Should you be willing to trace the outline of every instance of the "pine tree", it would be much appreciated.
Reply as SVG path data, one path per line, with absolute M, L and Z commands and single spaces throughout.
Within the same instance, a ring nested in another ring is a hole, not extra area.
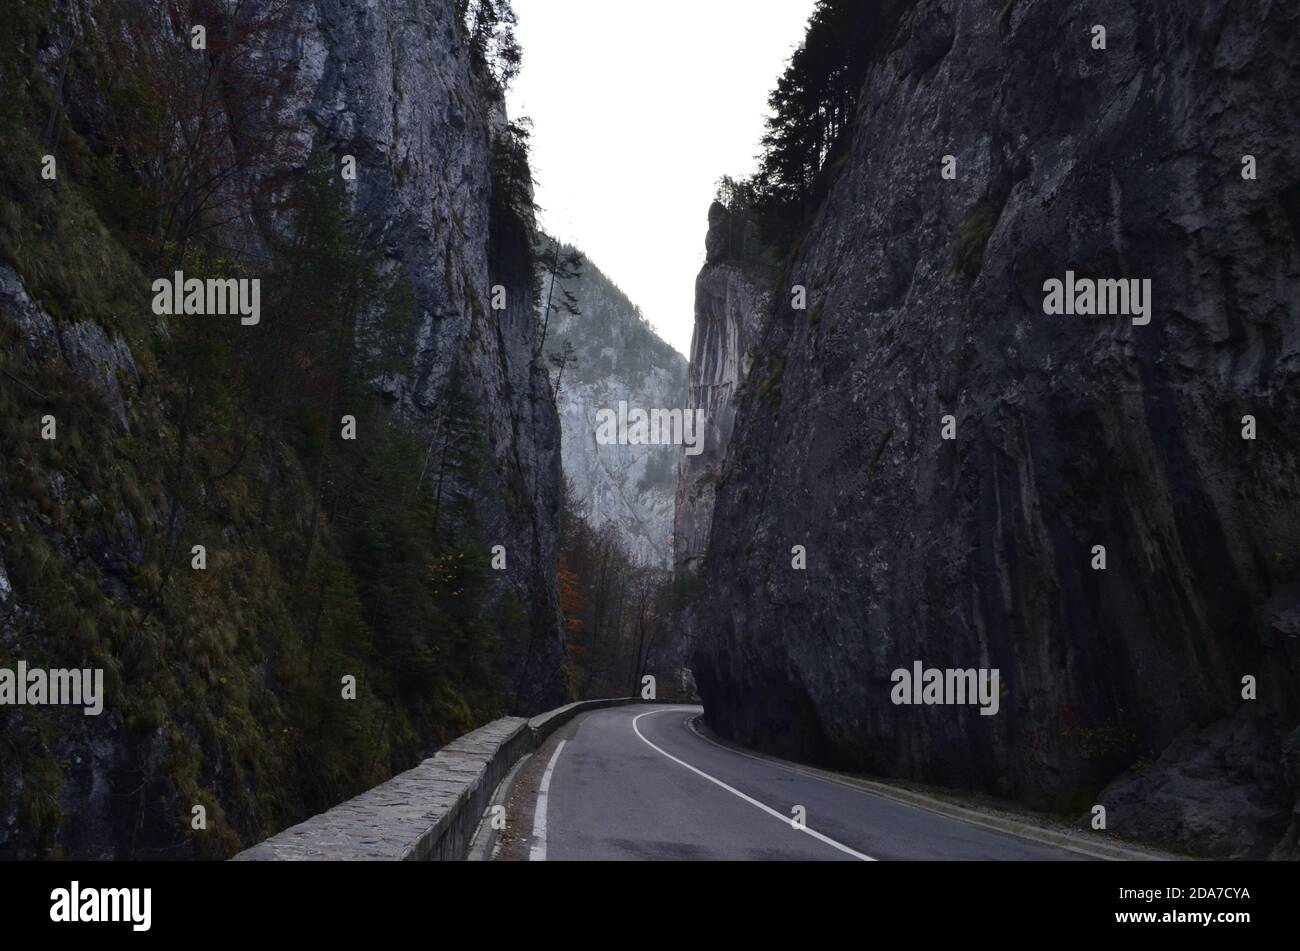
M 810 18 L 804 42 L 797 50 L 769 99 L 770 109 L 759 170 L 750 184 L 762 222 L 765 240 L 782 252 L 819 203 L 827 186 L 823 173 L 835 156 L 847 147 L 860 90 L 873 57 L 914 0 L 819 0 Z

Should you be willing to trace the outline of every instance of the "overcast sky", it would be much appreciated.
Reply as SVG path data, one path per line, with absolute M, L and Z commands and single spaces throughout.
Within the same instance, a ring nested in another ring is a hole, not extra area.
M 803 35 L 812 0 L 514 0 L 525 63 L 509 94 L 511 116 L 533 119 L 532 160 L 542 224 L 549 232 L 580 248 L 640 307 L 661 337 L 687 355 L 692 335 L 694 278 L 702 265 L 708 208 L 722 174 L 740 177 L 753 171 L 767 109 L 766 98 Z

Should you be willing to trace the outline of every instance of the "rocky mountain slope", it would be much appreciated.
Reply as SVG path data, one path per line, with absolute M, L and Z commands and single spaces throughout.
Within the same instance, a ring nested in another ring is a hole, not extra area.
M 117 0 L 20 0 L 0 45 L 5 84 L 0 189 L 0 663 L 104 669 L 106 710 L 94 719 L 63 708 L 0 708 L 0 855 L 100 858 L 222 856 L 382 780 L 452 737 L 505 712 L 532 713 L 564 702 L 555 558 L 560 496 L 560 429 L 537 348 L 530 212 L 502 208 L 503 182 L 521 177 L 519 155 L 503 170 L 501 88 L 475 55 L 461 2 L 241 4 L 227 21 L 220 6 Z M 186 270 L 264 278 L 261 325 L 227 332 L 218 318 L 158 318 L 150 307 L 151 283 L 175 254 L 174 209 L 185 211 Z M 350 293 L 381 287 L 354 326 L 321 332 L 348 300 L 319 290 L 351 274 Z M 208 27 L 209 50 L 192 49 L 194 24 Z M 39 437 L 45 415 L 58 417 L 58 440 Z M 354 444 L 339 435 L 343 413 L 357 425 Z M 494 286 L 505 288 L 506 309 L 489 309 Z M 206 568 L 191 564 L 191 545 L 206 546 Z M 57 178 L 43 177 L 45 154 L 57 160 Z M 499 571 L 488 565 L 495 545 L 507 557 Z
M 730 738 L 782 754 L 1001 795 L 1078 814 L 1106 804 L 1108 829 L 1203 853 L 1294 856 L 1300 823 L 1300 439 L 1300 182 L 1293 157 L 1300 151 L 1300 12 L 1294 4 L 920 1 L 870 70 L 843 165 L 764 317 L 720 478 L 705 567 L 695 671 L 712 725 Z M 992 717 L 971 706 L 893 704 L 891 673 L 919 662 L 935 668 L 998 668 L 1001 709 Z M 1069 271 L 1094 279 L 1151 279 L 1154 305 L 1149 325 L 1125 316 L 1048 316 L 1044 283 Z M 791 309 L 794 284 L 809 288 L 808 310 Z M 742 360 L 741 348 L 707 357 L 712 365 Z M 792 567 L 792 547 L 806 546 L 807 570 Z M 955 178 L 944 177 L 944 155 L 955 157 Z
M 686 404 L 686 359 L 654 333 L 636 306 L 588 259 L 577 278 L 556 282 L 575 297 L 578 315 L 560 309 L 552 319 L 547 352 L 561 352 L 571 345 L 573 353 L 563 371 L 557 400 L 562 432 L 562 465 L 578 514 L 597 530 L 611 525 L 618 534 L 623 547 L 636 564 L 663 569 L 671 564 L 676 451 L 672 446 L 601 445 L 597 439 L 598 412 L 617 409 L 622 401 L 630 408 L 682 409 Z M 541 298 L 544 308 L 550 295 L 546 277 Z

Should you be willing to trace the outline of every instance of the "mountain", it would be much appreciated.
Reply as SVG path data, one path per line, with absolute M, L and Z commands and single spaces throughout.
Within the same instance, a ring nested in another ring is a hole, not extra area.
M 561 424 L 563 468 L 578 514 L 597 530 L 612 525 L 628 555 L 639 565 L 667 569 L 671 563 L 677 450 L 674 446 L 603 444 L 597 439 L 599 414 L 603 409 L 617 413 L 622 402 L 629 408 L 679 410 L 686 406 L 686 359 L 656 335 L 637 306 L 592 262 L 585 261 L 577 278 L 557 281 L 552 295 L 549 275 L 543 279 L 542 308 L 557 305 L 546 348 L 549 354 L 573 350 L 561 376 L 557 404 Z M 556 304 L 566 290 L 576 302 L 577 314 Z
M 380 4 L 335 0 L 230 5 L 142 0 L 17 0 L 0 41 L 0 130 L 0 638 L 0 668 L 96 669 L 104 677 L 104 712 L 25 706 L 0 707 L 0 856 L 102 858 L 221 857 L 381 781 L 457 735 L 505 713 L 534 713 L 565 701 L 557 575 L 561 431 L 537 349 L 536 278 L 526 142 L 503 112 L 500 10 L 486 0 Z M 259 320 L 159 313 L 153 285 L 180 270 L 189 279 L 260 287 Z
M 719 473 L 696 611 L 702 636 L 693 664 L 711 726 L 732 740 L 786 756 L 1003 796 L 1078 816 L 1106 806 L 1106 829 L 1205 854 L 1295 857 L 1300 779 L 1300 459 L 1294 422 L 1300 409 L 1300 99 L 1294 95 L 1300 14 L 1294 5 L 919 2 L 909 5 L 875 52 L 841 146 L 824 166 L 824 197 L 799 233 L 751 344 L 714 331 L 716 265 L 704 279 L 697 338 L 724 340 L 693 355 L 692 380 L 732 382 L 739 374 L 713 368 L 753 363 L 734 395 L 735 426 Z M 896 676 L 925 668 L 1000 672 L 996 715 L 972 705 L 898 703 Z M 1051 280 L 1137 281 L 1109 316 L 1052 313 Z

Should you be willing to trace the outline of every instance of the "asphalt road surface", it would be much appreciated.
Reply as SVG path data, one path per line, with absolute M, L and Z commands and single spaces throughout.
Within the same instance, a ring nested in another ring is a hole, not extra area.
M 521 771 L 510 798 L 511 834 L 503 836 L 497 858 L 549 860 L 1078 860 L 1082 855 L 953 819 L 720 745 L 690 729 L 701 707 L 635 705 L 585 713 L 557 731 Z M 796 828 L 797 808 L 801 807 L 804 828 Z

